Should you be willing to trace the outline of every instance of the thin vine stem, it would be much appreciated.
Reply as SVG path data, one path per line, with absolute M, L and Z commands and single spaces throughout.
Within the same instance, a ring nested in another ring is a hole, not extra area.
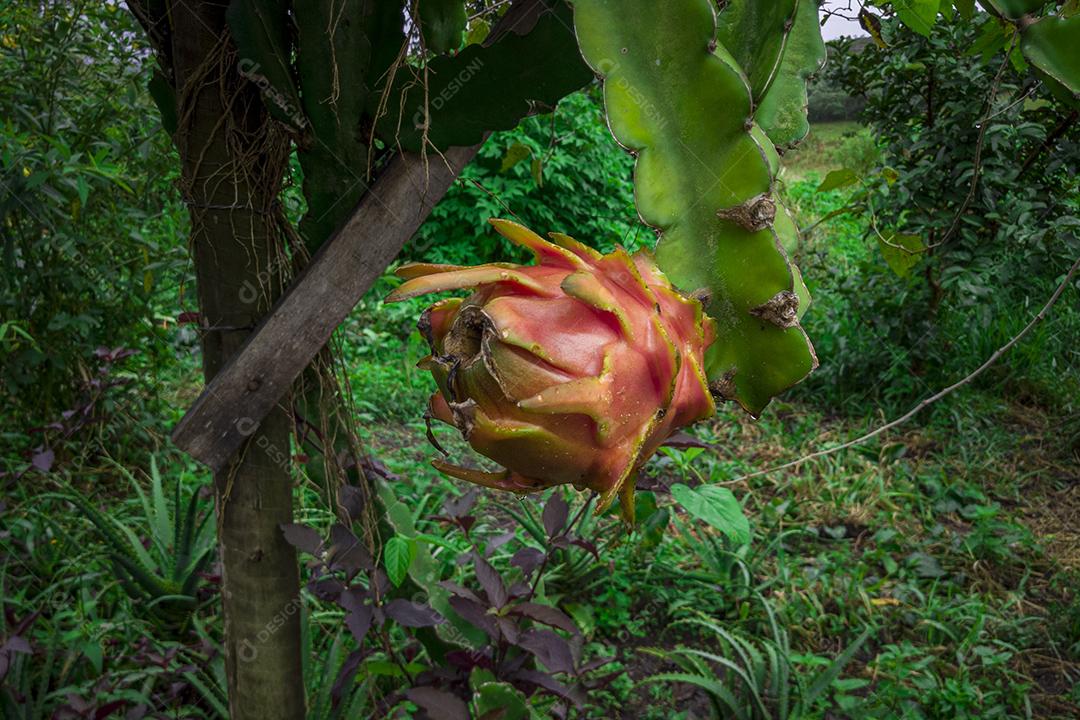
M 882 434 L 905 423 L 926 408 L 972 382 L 994 364 L 1043 321 L 1068 287 L 1080 268 L 1080 258 L 1077 258 L 1067 272 L 1064 278 L 1044 306 L 1019 333 L 998 349 L 981 365 L 967 376 L 922 401 L 902 416 L 866 434 L 837 446 L 814 452 L 789 462 L 739 476 L 722 484 L 732 484 L 780 471 L 797 467 L 809 461 L 825 457 L 861 445 Z

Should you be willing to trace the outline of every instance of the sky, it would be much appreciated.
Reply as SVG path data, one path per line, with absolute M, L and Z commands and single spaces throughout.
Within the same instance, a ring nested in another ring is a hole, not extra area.
M 848 20 L 838 16 L 834 15 L 830 17 L 822 28 L 823 37 L 827 41 L 843 36 L 854 37 L 861 37 L 867 35 L 856 20 Z M 843 10 L 845 15 L 856 16 L 857 7 L 850 12 L 847 11 L 849 5 L 854 7 L 854 3 L 850 3 L 846 0 L 827 0 L 822 5 L 821 17 L 825 18 L 825 10 L 830 7 L 835 10 Z

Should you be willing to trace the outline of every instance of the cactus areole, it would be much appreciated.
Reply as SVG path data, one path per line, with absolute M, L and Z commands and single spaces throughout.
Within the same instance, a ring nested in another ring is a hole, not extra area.
M 475 450 L 506 468 L 498 472 L 487 472 L 436 461 L 432 464 L 447 475 L 492 488 L 527 493 L 566 483 L 601 494 L 598 513 L 619 497 L 624 518 L 632 522 L 635 471 L 678 429 L 714 413 L 715 407 L 703 369 L 704 353 L 716 333 L 699 302 L 677 293 L 646 252 L 629 255 L 621 248 L 605 256 L 567 236 L 553 233 L 551 243 L 512 221 L 491 220 L 498 233 L 533 252 L 537 262 L 529 266 L 501 263 L 467 267 L 411 263 L 397 270 L 405 282 L 387 298 L 391 302 L 435 292 L 475 288 L 471 297 L 440 300 L 425 311 L 418 324 L 432 351 L 419 365 L 432 372 L 439 389 L 430 400 L 430 416 L 456 427 Z

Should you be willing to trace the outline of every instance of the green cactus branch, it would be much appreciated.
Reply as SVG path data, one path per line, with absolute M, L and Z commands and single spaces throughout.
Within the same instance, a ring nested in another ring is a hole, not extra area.
M 637 207 L 642 220 L 660 231 L 656 257 L 661 268 L 681 291 L 707 297 L 709 313 L 717 322 L 717 338 L 706 355 L 706 367 L 713 393 L 738 402 L 753 415 L 759 413 L 772 397 L 805 377 L 817 365 L 813 350 L 797 319 L 806 297 L 782 247 L 791 242 L 794 225 L 782 214 L 779 224 L 773 190 L 779 159 L 765 132 L 753 122 L 751 88 L 731 53 L 717 43 L 717 21 L 710 0 L 674 0 L 661 5 L 645 0 L 576 0 L 574 20 L 580 47 L 587 62 L 603 79 L 609 125 L 616 139 L 638 157 L 635 173 Z
M 512 128 L 525 116 L 535 111 L 553 107 L 563 97 L 587 84 L 592 76 L 580 58 L 571 26 L 571 12 L 562 0 L 530 0 L 536 20 L 532 27 L 510 28 L 491 43 L 472 44 L 454 56 L 444 55 L 433 58 L 422 68 L 401 68 L 388 79 L 391 87 L 378 89 L 383 108 L 377 113 L 377 130 L 384 143 L 419 152 L 427 145 L 443 150 L 451 146 L 467 146 L 479 142 L 487 132 Z
M 804 139 L 810 130 L 807 114 L 808 106 L 807 82 L 810 76 L 821 70 L 827 58 L 826 48 L 820 32 L 817 3 L 812 0 L 799 0 L 778 70 L 772 82 L 755 108 L 755 119 L 776 146 L 785 148 L 793 146 Z
M 769 2 L 759 2 L 755 0 L 733 0 L 724 6 L 718 17 L 717 39 L 726 48 L 748 79 L 753 100 L 756 105 L 766 93 L 779 71 L 796 13 L 800 4 L 813 4 L 812 0 L 773 0 Z

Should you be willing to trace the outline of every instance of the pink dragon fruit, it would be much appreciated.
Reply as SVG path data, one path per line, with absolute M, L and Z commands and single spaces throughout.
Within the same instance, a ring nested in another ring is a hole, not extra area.
M 432 350 L 419 366 L 432 372 L 440 390 L 430 399 L 430 415 L 459 429 L 472 448 L 506 468 L 499 472 L 486 472 L 434 461 L 434 466 L 447 475 L 488 487 L 526 493 L 565 483 L 600 493 L 599 513 L 620 496 L 623 517 L 632 522 L 636 470 L 678 429 L 714 413 L 715 408 L 703 369 L 703 354 L 716 332 L 698 301 L 679 295 L 644 251 L 631 256 L 621 248 L 605 256 L 567 236 L 553 232 L 551 243 L 512 221 L 491 220 L 496 230 L 509 240 L 528 249 L 537 257 L 535 266 L 496 263 L 470 267 L 409 263 L 397 271 L 406 281 L 386 299 L 398 301 L 430 293 L 476 287 L 471 297 L 441 300 L 425 311 L 418 323 Z

